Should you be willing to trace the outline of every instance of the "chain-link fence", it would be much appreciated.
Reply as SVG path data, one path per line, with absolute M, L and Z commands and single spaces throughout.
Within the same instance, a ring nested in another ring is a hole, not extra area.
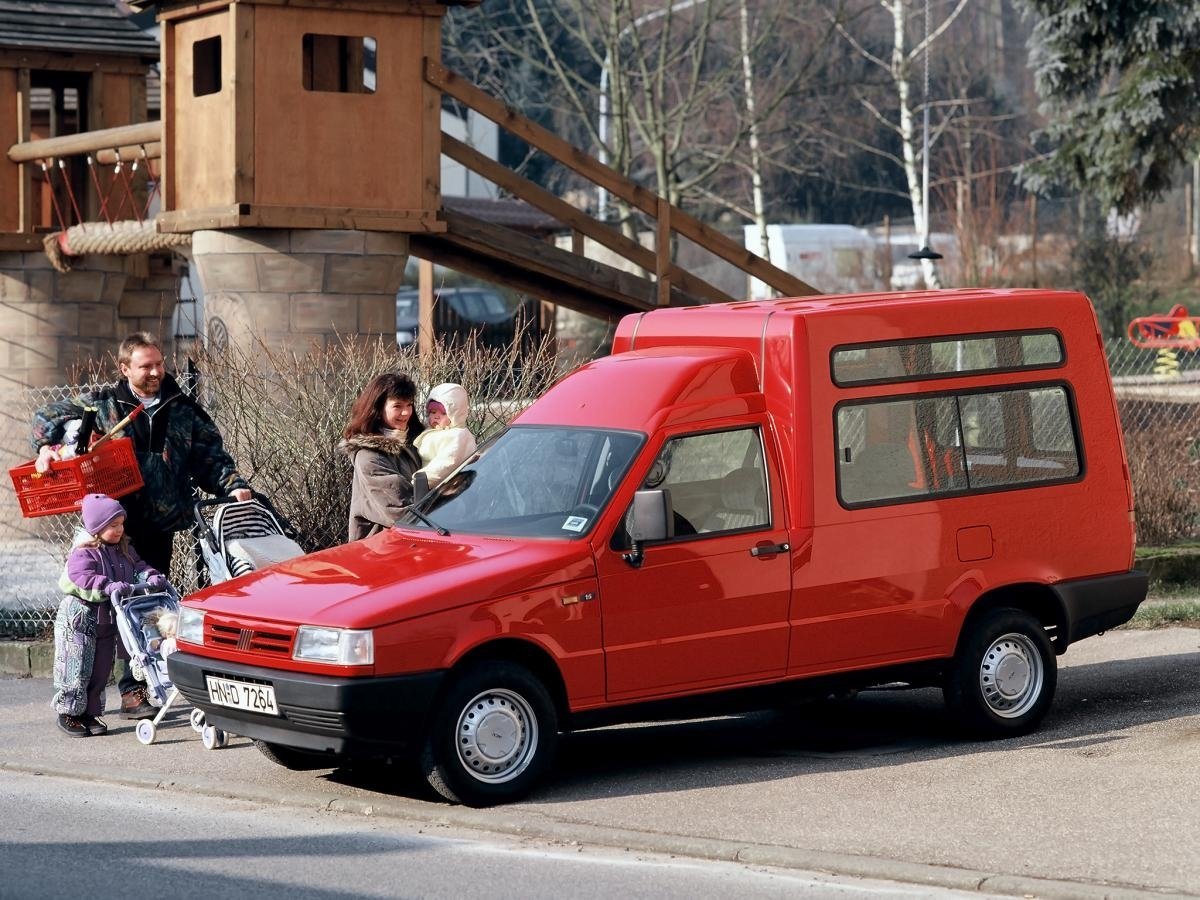
M 1200 534 L 1200 482 L 1200 355 L 1200 351 L 1180 349 L 1139 349 L 1128 341 L 1108 341 L 1107 350 L 1117 396 L 1136 499 L 1139 543 L 1169 545 L 1195 540 Z
M 198 397 L 220 427 L 227 449 L 256 491 L 266 495 L 294 528 L 305 551 L 338 545 L 346 540 L 351 465 L 338 446 L 348 412 L 359 390 L 378 372 L 402 372 L 427 389 L 446 380 L 462 384 L 473 401 L 467 424 L 481 442 L 504 427 L 531 399 L 541 395 L 559 375 L 549 336 L 520 348 L 492 348 L 463 344 L 439 344 L 426 357 L 385 342 L 349 339 L 307 354 L 288 353 L 260 346 L 241 354 L 233 351 L 200 359 L 201 379 L 179 378 L 181 385 Z M 0 637 L 26 637 L 47 632 L 61 597 L 57 585 L 79 521 L 76 514 L 23 519 L 11 480 L 5 478 L 0 501 Z M 22 428 L 26 442 L 33 411 L 51 402 L 76 398 L 99 385 L 83 384 L 25 390 L 6 412 L 9 467 L 32 456 L 31 445 L 20 446 Z M 177 533 L 170 580 L 185 594 L 197 589 L 204 578 L 198 528 Z
M 50 627 L 61 596 L 57 584 L 79 524 L 78 515 L 51 515 L 28 519 L 22 517 L 12 480 L 7 477 L 0 488 L 0 510 L 4 516 L 0 528 L 0 636 L 23 637 L 41 634 Z M 16 419 L 30 424 L 35 410 L 48 404 L 77 398 L 102 386 L 101 381 L 80 384 L 51 386 L 23 391 Z M 197 583 L 192 557 L 193 543 L 185 533 L 177 538 L 173 577 L 182 589 L 195 590 Z M 190 391 L 192 382 L 185 374 L 179 377 L 181 386 Z M 25 448 L 32 455 L 32 445 Z

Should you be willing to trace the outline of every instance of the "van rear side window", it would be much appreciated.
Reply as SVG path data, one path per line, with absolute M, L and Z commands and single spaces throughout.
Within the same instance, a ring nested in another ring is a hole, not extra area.
M 1004 372 L 1055 367 L 1063 364 L 1065 358 L 1060 334 L 1050 331 L 935 338 L 901 342 L 884 342 L 836 347 L 832 353 L 832 376 L 834 383 L 840 386 L 899 382 L 984 372 Z
M 849 507 L 1073 480 L 1081 474 L 1077 434 L 1066 387 L 1055 384 L 1004 390 L 844 403 L 836 409 L 837 473 L 839 500 Z

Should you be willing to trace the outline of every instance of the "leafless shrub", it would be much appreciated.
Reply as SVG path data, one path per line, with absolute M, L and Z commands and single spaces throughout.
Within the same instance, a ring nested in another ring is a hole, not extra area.
M 1190 405 L 1154 404 L 1161 409 L 1152 417 L 1142 410 L 1136 423 L 1129 421 L 1130 404 L 1122 404 L 1126 445 L 1135 496 L 1135 514 L 1138 540 L 1140 545 L 1168 545 L 1192 538 L 1196 532 L 1198 521 L 1197 515 L 1200 489 L 1196 479 L 1200 474 L 1200 427 L 1196 422 Z
M 473 343 L 437 344 L 425 357 L 384 339 L 344 337 L 305 353 L 276 349 L 259 342 L 248 349 L 202 354 L 195 361 L 200 377 L 200 398 L 219 426 L 230 452 L 255 489 L 267 496 L 296 529 L 308 551 L 331 546 L 345 541 L 349 504 L 350 465 L 336 448 L 353 400 L 370 379 L 383 371 L 409 375 L 423 394 L 437 384 L 451 380 L 463 385 L 473 402 L 467 425 L 481 442 L 504 427 L 529 402 L 544 393 L 557 376 L 550 337 L 538 342 L 517 340 L 511 348 L 486 348 Z

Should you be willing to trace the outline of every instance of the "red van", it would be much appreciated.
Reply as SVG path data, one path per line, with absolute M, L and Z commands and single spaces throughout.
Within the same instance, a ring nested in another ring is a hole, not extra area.
M 519 798 L 547 771 L 561 731 L 677 711 L 672 700 L 707 709 L 724 700 L 749 705 L 894 681 L 940 686 L 955 717 L 977 736 L 1029 733 L 1046 714 L 1056 687 L 1056 658 L 1073 643 L 1129 620 L 1146 594 L 1146 577 L 1133 569 L 1133 495 L 1111 383 L 1095 314 L 1083 294 L 1028 290 L 957 290 L 749 302 L 655 311 L 622 320 L 611 356 L 589 363 L 562 380 L 385 534 L 276 565 L 200 591 L 186 599 L 169 674 L 213 727 L 248 736 L 273 760 L 293 768 L 364 756 L 418 760 L 434 789 L 450 799 L 481 806 Z

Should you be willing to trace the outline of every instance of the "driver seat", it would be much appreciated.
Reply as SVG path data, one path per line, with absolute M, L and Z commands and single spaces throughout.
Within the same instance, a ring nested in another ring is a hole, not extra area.
M 705 532 L 725 531 L 769 524 L 769 513 L 767 509 L 763 471 L 757 468 L 746 467 L 729 471 L 721 481 L 721 505 L 707 517 L 701 530 Z

